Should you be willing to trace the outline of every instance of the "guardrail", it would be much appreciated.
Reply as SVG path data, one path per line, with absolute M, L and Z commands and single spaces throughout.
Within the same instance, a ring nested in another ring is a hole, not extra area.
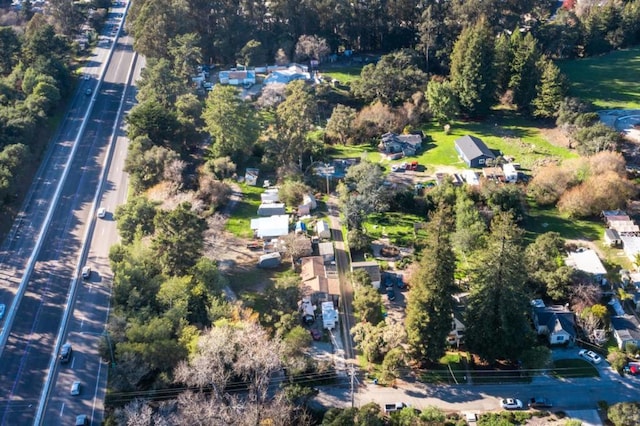
M 78 277 L 83 261 L 86 257 L 89 246 L 89 241 L 95 226 L 95 212 L 97 200 L 103 190 L 105 177 L 113 154 L 113 145 L 112 140 L 103 164 L 102 175 L 93 200 L 89 223 L 82 238 L 83 243 L 67 300 L 63 316 L 56 340 L 56 344 L 50 361 L 47 375 L 39 401 L 34 423 L 36 425 L 42 424 L 44 413 L 47 405 L 46 403 L 51 391 L 52 379 L 56 371 L 57 359 L 68 325 L 78 286 Z M 91 104 L 84 116 L 69 159 L 65 165 L 65 170 L 61 184 L 59 188 L 63 186 L 67 176 L 70 164 L 75 155 L 78 143 L 82 137 L 97 96 L 117 45 L 117 39 L 120 33 L 120 29 L 110 49 L 91 100 Z M 131 78 L 137 57 L 135 53 L 127 75 L 126 83 L 114 125 L 113 136 L 119 122 L 126 93 L 126 89 Z M 57 190 L 50 211 L 55 210 L 61 191 Z M 127 3 L 124 14 L 125 17 L 130 3 Z M 42 235 L 38 239 L 38 244 L 41 245 Z M 45 221 L 48 228 L 50 220 Z M 125 19 L 123 18 L 120 28 Z M 34 265 L 30 265 L 32 270 Z

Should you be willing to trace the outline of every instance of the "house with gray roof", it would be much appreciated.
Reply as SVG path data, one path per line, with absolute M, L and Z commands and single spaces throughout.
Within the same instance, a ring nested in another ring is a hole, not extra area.
M 628 343 L 633 344 L 640 348 L 640 324 L 635 316 L 631 315 L 620 315 L 611 317 L 611 327 L 619 348 L 623 351 Z
M 562 305 L 543 306 L 537 305 L 533 309 L 533 320 L 536 330 L 539 335 L 546 335 L 550 345 L 571 344 L 575 341 L 576 334 L 575 319 L 574 313 Z
M 402 153 L 405 156 L 415 156 L 422 147 L 422 135 L 418 134 L 396 134 L 392 132 L 389 132 L 382 135 L 382 148 L 385 153 L 390 154 Z
M 495 156 L 482 140 L 474 136 L 466 135 L 454 141 L 455 148 L 460 158 L 471 168 L 481 168 L 485 166 L 488 160 L 495 160 Z

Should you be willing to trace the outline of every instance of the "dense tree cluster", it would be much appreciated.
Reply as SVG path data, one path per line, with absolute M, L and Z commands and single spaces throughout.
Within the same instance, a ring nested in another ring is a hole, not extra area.
M 27 162 L 32 162 L 35 156 L 39 156 L 45 145 L 37 139 L 38 129 L 44 127 L 49 117 L 53 114 L 61 99 L 66 96 L 71 85 L 71 76 L 69 68 L 71 50 L 67 39 L 54 28 L 42 14 L 36 14 L 27 24 L 22 34 L 11 27 L 0 27 L 0 84 L 0 208 L 10 199 L 25 170 Z

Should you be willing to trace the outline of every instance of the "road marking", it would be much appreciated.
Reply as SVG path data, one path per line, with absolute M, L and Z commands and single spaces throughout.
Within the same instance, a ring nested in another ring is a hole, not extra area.
M 86 318 L 83 317 L 81 321 L 81 328 L 83 328 L 84 320 Z
M 74 356 L 72 360 L 71 367 L 73 370 L 75 362 L 75 357 Z
M 62 417 L 63 416 L 63 412 L 65 407 L 65 403 L 63 402 L 61 406 L 60 413 L 60 417 Z
M 94 394 L 92 409 L 91 416 L 91 423 L 93 423 L 95 411 L 96 401 L 97 403 L 97 397 L 100 385 L 100 379 L 102 362 L 100 358 L 98 358 L 99 360 L 99 366 L 97 375 L 96 386 Z

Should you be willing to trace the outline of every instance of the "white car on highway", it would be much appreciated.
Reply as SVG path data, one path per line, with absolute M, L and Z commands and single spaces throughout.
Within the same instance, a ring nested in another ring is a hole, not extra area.
M 70 393 L 72 396 L 76 396 L 80 394 L 80 382 L 78 381 L 74 381 L 72 385 Z
M 599 364 L 602 360 L 602 359 L 599 355 L 592 351 L 589 351 L 585 349 L 583 349 L 579 351 L 579 356 L 595 364 Z
M 102 207 L 100 207 L 97 211 L 97 217 L 100 218 L 105 218 L 106 214 L 106 208 Z
M 523 408 L 523 404 L 521 400 L 514 398 L 505 398 L 501 400 L 501 406 L 503 409 L 510 410 L 516 410 L 521 409 Z

